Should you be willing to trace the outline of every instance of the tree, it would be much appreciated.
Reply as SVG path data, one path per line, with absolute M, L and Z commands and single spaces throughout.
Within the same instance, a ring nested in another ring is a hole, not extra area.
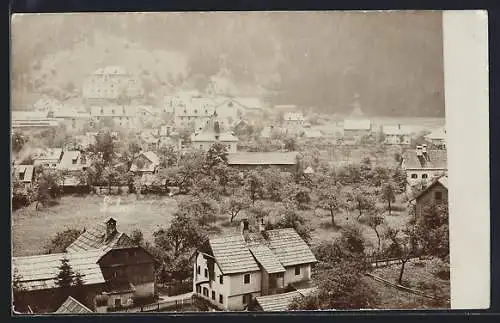
M 196 219 L 201 226 L 204 226 L 211 222 L 215 222 L 218 211 L 218 205 L 215 200 L 207 196 L 203 195 L 196 196 L 190 197 L 184 200 L 179 203 L 179 212 L 193 219 Z
M 396 199 L 396 195 L 397 189 L 394 183 L 391 182 L 387 182 L 382 185 L 380 199 L 388 204 L 388 208 L 389 216 L 391 215 L 391 203 L 395 203 Z
M 20 151 L 24 146 L 27 141 L 27 137 L 26 139 L 21 132 L 16 131 L 12 134 L 11 139 L 11 147 L 14 153 L 15 152 L 16 153 Z
M 64 257 L 65 258 L 61 259 L 61 265 L 57 268 L 59 268 L 59 274 L 58 272 L 56 283 L 58 287 L 63 289 L 71 287 L 73 285 L 73 281 L 75 274 L 69 262 L 68 258 Z
M 416 223 L 417 234 L 419 238 L 419 242 L 423 250 L 427 254 L 432 255 L 444 260 L 449 256 L 449 212 L 447 203 L 433 203 L 435 204 L 428 205 L 422 208 L 421 216 Z
M 216 166 L 222 164 L 227 164 L 228 159 L 227 158 L 228 153 L 225 145 L 219 142 L 215 142 L 209 149 L 206 155 L 206 159 L 205 166 L 207 169 L 211 169 Z
M 206 196 L 218 201 L 219 201 L 222 189 L 215 180 L 207 176 L 199 175 L 194 183 L 192 190 L 192 196 Z
M 335 214 L 342 208 L 342 203 L 340 193 L 334 181 L 330 181 L 329 183 L 326 183 L 319 187 L 317 192 L 319 205 L 322 208 L 329 211 L 331 216 L 332 225 L 335 226 Z
M 273 201 L 278 202 L 282 200 L 282 191 L 283 187 L 287 180 L 280 172 L 271 168 L 269 168 L 262 171 L 262 177 L 264 180 L 264 186 L 266 198 L 267 198 Z
M 200 228 L 195 220 L 187 215 L 179 212 L 172 221 L 171 225 L 167 230 L 161 229 L 157 230 L 153 234 L 155 245 L 164 249 L 172 254 L 172 259 L 175 259 L 183 254 L 187 253 L 193 249 L 199 246 L 202 241 L 204 241 L 204 237 L 203 230 Z
M 378 227 L 384 223 L 384 219 L 382 216 L 374 214 L 370 214 L 367 219 L 366 223 L 369 227 L 373 229 L 377 237 L 378 245 L 377 250 L 380 254 L 381 248 L 381 236 L 379 230 L 378 232 Z
M 252 202 L 254 205 L 256 200 L 263 197 L 265 193 L 264 188 L 264 180 L 261 175 L 259 171 L 255 170 L 251 170 L 246 174 L 245 179 L 245 189 L 249 194 L 249 196 Z
M 278 222 L 274 223 L 266 222 L 266 230 L 277 229 L 293 228 L 306 243 L 310 243 L 311 239 L 311 234 L 312 230 L 307 220 L 303 217 L 294 209 L 286 208 L 283 212 Z
M 102 180 L 107 184 L 109 189 L 114 185 L 118 184 L 118 180 L 120 176 L 120 175 L 117 170 L 114 167 L 108 166 L 106 167 L 105 167 L 102 173 Z
M 94 159 L 102 159 L 105 165 L 109 165 L 113 159 L 115 155 L 115 143 L 113 138 L 109 129 L 104 129 L 99 131 L 95 138 L 95 142 L 89 146 L 88 151 L 93 158 Z
M 175 147 L 170 145 L 165 147 L 161 147 L 159 150 L 160 163 L 160 167 L 166 168 L 167 167 L 171 167 L 177 164 L 178 157 L 178 153 Z
M 144 244 L 144 239 L 142 231 L 138 229 L 134 229 L 131 234 L 130 237 L 134 245 L 141 246 Z
M 54 253 L 60 253 L 65 252 L 67 247 L 71 245 L 80 235 L 82 232 L 78 230 L 74 229 L 66 229 L 66 230 L 58 232 L 55 236 L 50 242 L 46 248 L 46 252 L 49 254 Z
M 249 208 L 251 204 L 251 202 L 247 197 L 240 195 L 234 195 L 224 202 L 222 207 L 225 214 L 226 212 L 230 217 L 230 222 L 232 223 L 235 217 L 237 217 L 240 212 L 245 209 Z
M 37 211 L 40 203 L 45 206 L 51 201 L 59 197 L 61 191 L 60 182 L 61 182 L 59 174 L 57 172 L 46 170 L 44 170 L 39 176 L 35 184 L 34 189 L 34 199 L 37 203 L 36 204 Z
M 368 213 L 373 211 L 376 206 L 375 200 L 372 198 L 370 193 L 366 189 L 359 187 L 354 189 L 354 191 L 348 194 L 348 199 L 352 201 L 355 207 L 359 213 L 357 218 L 359 219 L 363 214 L 364 212 Z
M 406 264 L 411 258 L 415 256 L 418 250 L 418 232 L 415 227 L 415 226 L 409 223 L 406 228 L 400 231 L 392 228 L 389 228 L 386 233 L 386 238 L 390 241 L 390 245 L 387 247 L 386 254 L 390 257 L 395 257 L 399 259 L 401 264 L 399 276 L 396 282 L 401 285 Z
M 376 303 L 377 294 L 364 278 L 364 272 L 353 269 L 352 264 L 348 261 L 341 261 L 332 268 L 320 271 L 314 279 L 318 288 L 318 292 L 293 300 L 289 307 L 290 310 L 313 310 L 328 309 L 347 310 L 372 308 Z

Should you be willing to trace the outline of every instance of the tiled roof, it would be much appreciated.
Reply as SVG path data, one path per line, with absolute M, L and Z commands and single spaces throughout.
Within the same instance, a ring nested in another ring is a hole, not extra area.
M 295 291 L 291 292 L 264 296 L 256 297 L 257 302 L 263 311 L 287 311 L 289 306 L 292 302 L 295 299 L 302 296 L 301 292 Z
M 228 164 L 231 165 L 292 165 L 296 164 L 296 158 L 298 154 L 297 152 L 239 152 L 228 154 Z
M 75 272 L 82 274 L 82 280 L 85 285 L 104 283 L 105 281 L 100 268 L 97 263 L 100 258 L 104 254 L 103 250 L 94 250 L 90 251 L 85 251 L 74 253 L 63 253 L 42 255 L 22 257 L 13 257 L 13 268 L 20 277 L 20 285 L 28 290 L 35 290 L 57 288 L 57 276 L 60 272 L 61 260 L 66 257 L 69 261 L 70 265 Z
M 261 244 L 257 244 L 259 245 L 250 246 L 249 249 L 252 254 L 260 265 L 269 273 L 274 273 L 285 272 L 286 270 L 276 258 L 272 251 L 266 246 Z
M 123 233 L 117 231 L 112 238 L 107 241 L 105 240 L 106 230 L 106 223 L 99 223 L 94 226 L 86 230 L 67 248 L 67 252 L 78 252 L 97 249 L 106 250 L 124 243 L 129 239 L 127 235 Z
M 438 180 L 438 182 L 442 185 L 447 189 L 448 189 L 448 177 L 446 176 L 442 176 L 444 177 L 440 177 Z
M 371 126 L 371 121 L 366 119 L 346 119 L 348 120 L 344 120 L 344 130 L 370 130 Z
M 409 150 L 405 152 L 404 161 L 404 165 L 406 169 L 447 169 L 447 150 L 428 150 L 427 154 L 429 158 L 427 159 L 423 157 L 418 157 L 415 150 Z
M 60 148 L 38 148 L 40 149 L 35 149 L 34 155 L 34 159 L 51 160 L 59 160 L 64 149 Z
M 90 159 L 84 159 L 80 151 L 76 150 L 67 150 L 69 151 L 65 151 L 62 157 L 60 162 L 57 167 L 58 169 L 65 170 L 73 171 L 82 170 L 83 167 L 89 167 L 90 165 Z M 73 161 L 76 161 L 76 164 L 73 164 Z
M 24 176 L 22 182 L 31 182 L 33 179 L 34 170 L 34 166 L 32 165 L 17 165 L 14 167 L 15 177 L 17 179 L 19 179 L 21 173 L 24 173 Z
M 306 263 L 313 263 L 317 261 L 310 248 L 294 229 L 290 228 L 278 229 L 266 231 L 270 248 L 277 257 L 281 264 L 286 267 Z
M 214 256 L 221 270 L 225 274 L 255 271 L 259 270 L 257 263 L 246 245 L 245 241 L 241 235 L 232 235 L 210 239 L 209 242 Z
M 84 305 L 72 297 L 70 295 L 56 311 L 55 313 L 58 314 L 82 314 L 93 313 L 93 311 L 88 308 Z

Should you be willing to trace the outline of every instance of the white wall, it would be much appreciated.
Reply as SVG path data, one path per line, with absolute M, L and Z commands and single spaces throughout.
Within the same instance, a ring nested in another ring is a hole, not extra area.
M 243 295 L 238 295 L 234 296 L 228 297 L 227 304 L 227 309 L 232 310 L 242 310 L 249 304 L 243 304 Z M 255 292 L 253 293 L 252 294 L 252 299 L 257 298 L 255 297 L 261 296 L 261 292 Z
M 245 294 L 253 292 L 260 292 L 261 288 L 261 276 L 262 276 L 260 271 L 256 271 L 256 272 L 236 274 L 230 276 L 230 295 L 236 295 Z M 250 274 L 250 283 L 246 284 L 244 282 L 244 274 Z
M 439 170 L 419 169 L 407 169 L 409 170 L 406 170 L 408 185 L 411 186 L 416 185 L 422 183 L 422 179 L 428 183 L 433 180 L 434 176 L 439 176 L 445 173 L 443 170 Z M 417 176 L 417 178 L 412 178 L 412 174 Z M 422 178 L 423 175 L 427 175 L 427 178 Z
M 305 265 L 299 265 L 300 269 L 300 273 L 299 275 L 295 275 L 295 267 L 297 266 L 285 267 L 286 271 L 284 277 L 284 287 L 286 288 L 287 285 L 293 283 L 303 281 L 307 281 L 311 279 L 311 266 L 312 265 L 309 264 Z
M 151 296 L 154 295 L 155 290 L 155 286 L 154 282 L 147 282 L 149 283 L 138 284 L 134 285 L 135 291 L 135 295 L 141 297 Z

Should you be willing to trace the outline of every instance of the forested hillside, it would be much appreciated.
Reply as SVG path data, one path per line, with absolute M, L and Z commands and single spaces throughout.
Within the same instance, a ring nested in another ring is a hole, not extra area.
M 30 15 L 14 17 L 12 25 L 12 54 L 13 106 L 18 109 L 24 105 L 25 92 L 39 92 L 62 98 L 77 96 L 85 76 L 100 67 L 108 65 L 122 65 L 142 78 L 148 90 L 162 94 L 190 78 L 206 79 L 220 70 L 221 66 L 226 66 L 239 85 L 263 86 L 274 95 L 275 102 L 312 106 L 323 112 L 345 112 L 351 110 L 354 95 L 359 93 L 362 110 L 368 115 L 440 117 L 444 115 L 444 101 L 441 14 L 436 12 L 348 13 L 218 13 L 148 14 L 106 14 Z

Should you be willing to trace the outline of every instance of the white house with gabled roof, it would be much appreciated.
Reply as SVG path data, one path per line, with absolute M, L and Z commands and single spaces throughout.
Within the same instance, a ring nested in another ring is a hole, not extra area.
M 246 310 L 256 297 L 283 293 L 288 289 L 302 288 L 310 283 L 312 265 L 318 262 L 307 244 L 293 228 L 270 230 L 265 230 L 261 224 L 258 233 L 248 233 L 248 223 L 242 222 L 241 233 L 208 239 L 195 253 L 193 285 L 194 292 L 200 297 L 206 300 L 213 308 L 221 310 Z

